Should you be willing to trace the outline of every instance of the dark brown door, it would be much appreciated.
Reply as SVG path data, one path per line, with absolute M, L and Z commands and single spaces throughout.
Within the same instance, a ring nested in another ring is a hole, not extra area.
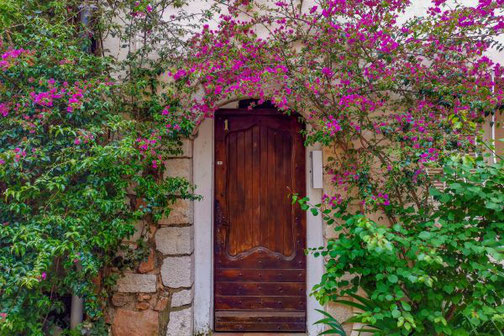
M 215 331 L 306 331 L 306 259 L 304 254 L 305 244 L 305 215 L 299 207 L 291 203 L 289 193 L 305 194 L 305 155 L 301 130 L 302 126 L 295 117 L 283 115 L 275 110 L 220 110 L 215 117 L 215 294 Z

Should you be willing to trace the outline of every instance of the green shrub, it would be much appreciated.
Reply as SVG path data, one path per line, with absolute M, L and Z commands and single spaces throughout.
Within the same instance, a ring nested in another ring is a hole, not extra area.
M 180 152 L 180 137 L 191 132 L 191 122 L 177 124 L 177 129 L 166 131 L 165 123 L 170 121 L 171 115 L 161 114 L 161 105 L 155 112 L 160 116 L 139 122 L 125 115 L 118 94 L 121 89 L 108 78 L 112 60 L 84 52 L 88 40 L 77 23 L 77 14 L 73 12 L 79 2 L 63 1 L 8 1 L 0 4 L 0 269 L 0 335 L 47 335 L 55 324 L 66 329 L 64 295 L 75 294 L 84 298 L 87 318 L 103 329 L 95 334 L 104 334 L 103 305 L 108 293 L 100 291 L 93 281 L 105 266 L 118 266 L 114 259 L 123 239 L 132 235 L 134 221 L 147 217 L 155 220 L 169 211 L 168 206 L 178 198 L 193 198 L 191 185 L 182 178 L 164 178 L 162 161 L 166 155 Z M 105 277 L 102 285 L 109 289 L 114 279 Z
M 398 217 L 400 221 L 389 227 L 382 225 L 358 213 L 348 213 L 343 204 L 324 211 L 326 221 L 332 224 L 339 235 L 338 239 L 330 240 L 325 248 L 312 251 L 329 259 L 321 283 L 314 288 L 315 296 L 323 303 L 334 301 L 353 306 L 361 310 L 349 322 L 359 322 L 374 328 L 375 335 L 501 335 L 504 327 L 504 310 L 502 289 L 504 285 L 503 259 L 504 243 L 504 167 L 502 163 L 493 165 L 467 157 L 451 159 L 444 167 L 441 179 L 445 187 L 439 189 L 431 188 L 430 193 L 436 206 L 432 213 L 427 214 L 407 207 Z M 367 299 L 356 295 L 360 287 L 367 293 Z M 349 296 L 356 300 L 344 299 Z

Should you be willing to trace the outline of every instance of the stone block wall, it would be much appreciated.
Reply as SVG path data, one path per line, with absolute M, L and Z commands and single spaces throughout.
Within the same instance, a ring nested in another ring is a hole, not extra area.
M 193 236 L 193 202 L 186 200 L 177 200 L 173 206 L 169 216 L 160 220 L 156 225 L 144 221 L 136 224 L 136 232 L 129 242 L 135 248 L 135 242 L 142 237 L 146 240 L 148 255 L 140 264 L 137 269 L 130 269 L 121 274 L 111 298 L 108 318 L 112 325 L 111 331 L 113 336 L 191 336 L 193 332 L 194 264 L 193 253 L 194 249 Z M 176 177 L 183 177 L 192 183 L 192 141 L 186 139 L 183 146 L 183 154 L 169 159 L 166 164 L 165 176 Z

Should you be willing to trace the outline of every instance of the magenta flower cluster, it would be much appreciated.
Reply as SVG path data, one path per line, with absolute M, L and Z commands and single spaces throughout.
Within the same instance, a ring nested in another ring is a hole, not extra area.
M 0 70 L 4 70 L 5 71 L 10 67 L 14 65 L 20 56 L 28 54 L 30 54 L 30 50 L 20 49 L 10 49 L 5 52 L 1 55 L 0 62 Z M 0 48 L 2 45 L 0 40 L 0 42 Z
M 147 2 L 146 4 L 144 1 L 135 1 L 132 12 L 131 11 L 131 16 L 137 18 L 142 18 L 146 17 L 147 14 L 152 12 L 153 8 L 151 4 Z
M 187 118 L 197 121 L 212 115 L 221 103 L 242 97 L 270 101 L 283 111 L 301 112 L 314 127 L 307 136 L 333 145 L 341 155 L 336 155 L 329 173 L 337 189 L 334 196 L 326 196 L 325 201 L 335 203 L 353 193 L 363 201 L 364 205 L 383 207 L 404 202 L 400 190 L 416 190 L 418 184 L 426 182 L 428 167 L 439 165 L 454 151 L 473 151 L 475 138 L 489 114 L 502 104 L 504 96 L 503 88 L 498 86 L 496 81 L 502 74 L 502 66 L 485 56 L 494 38 L 504 31 L 504 0 L 481 0 L 475 5 L 451 7 L 442 0 L 434 0 L 423 17 L 409 20 L 398 20 L 411 3 L 407 0 L 370 1 L 366 0 L 324 1 L 300 13 L 292 2 L 283 0 L 269 5 L 256 4 L 257 9 L 251 9 L 242 1 L 228 1 L 215 29 L 207 25 L 192 39 L 191 52 L 182 66 L 171 73 L 173 80 L 187 84 L 187 88 L 177 98 L 186 104 Z M 265 37 L 256 32 L 261 30 L 270 32 Z

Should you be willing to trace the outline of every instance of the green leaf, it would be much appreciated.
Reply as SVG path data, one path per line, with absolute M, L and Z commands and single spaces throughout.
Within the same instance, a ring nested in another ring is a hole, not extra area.
M 431 238 L 431 233 L 426 231 L 423 231 L 417 236 L 421 239 L 427 240 Z
M 393 283 L 397 283 L 399 279 L 398 279 L 397 275 L 393 274 L 389 275 L 388 274 L 388 278 L 387 276 L 389 282 Z

